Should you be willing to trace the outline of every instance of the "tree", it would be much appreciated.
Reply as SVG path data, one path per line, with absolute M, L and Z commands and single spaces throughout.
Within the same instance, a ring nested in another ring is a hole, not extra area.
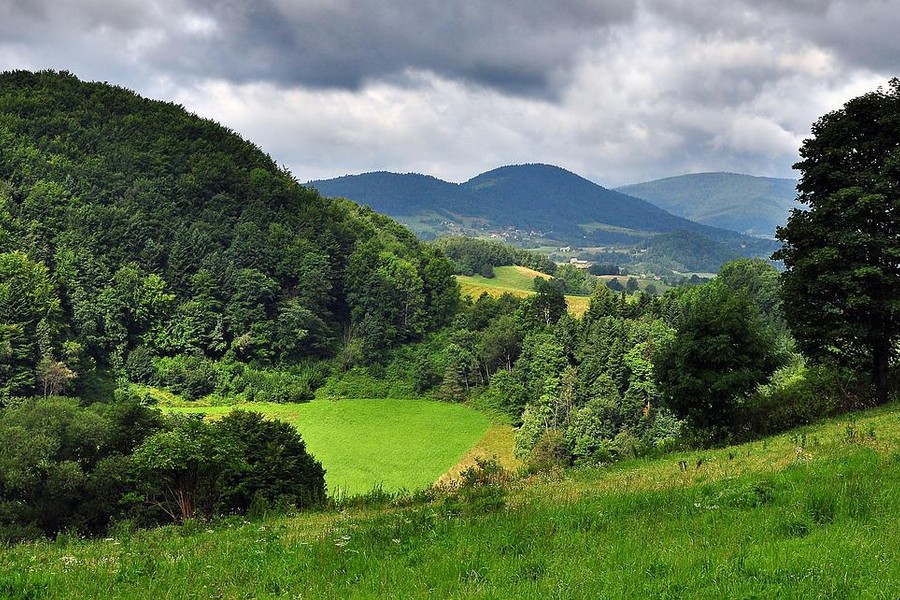
M 653 360 L 659 390 L 673 412 L 697 429 L 716 437 L 724 437 L 734 429 L 743 397 L 768 378 L 782 362 L 772 331 L 764 325 L 758 312 L 749 299 L 716 282 L 687 290 L 682 299 L 682 317 L 674 337 L 658 349 Z
M 236 410 L 227 415 L 214 425 L 222 445 L 241 459 L 227 463 L 217 480 L 220 490 L 219 511 L 227 514 L 233 511 L 246 512 L 254 501 L 264 500 L 269 506 L 284 502 L 298 508 L 321 504 L 325 499 L 325 471 L 321 464 L 307 452 L 305 443 L 294 427 L 282 421 L 264 419 L 259 413 Z
M 32 261 L 24 252 L 0 253 L 0 403 L 12 395 L 26 395 L 33 390 L 35 370 L 42 350 L 47 352 L 60 312 L 60 303 L 55 291 L 47 268 L 43 263 Z
M 146 438 L 133 454 L 135 464 L 144 481 L 147 502 L 159 508 L 177 523 L 201 515 L 210 517 L 219 498 L 215 480 L 229 463 L 239 459 L 229 453 L 227 448 L 223 448 L 213 426 L 197 416 L 192 415 L 175 421 L 175 425 L 170 430 L 158 432 Z
M 622 285 L 618 278 L 613 278 L 606 283 L 606 286 L 611 290 L 615 292 L 620 292 L 625 290 L 625 286 Z
M 625 289 L 626 293 L 630 295 L 638 291 L 639 289 L 639 284 L 637 280 L 633 277 L 629 277 L 626 282 Z
M 503 315 L 488 326 L 482 334 L 478 344 L 478 354 L 488 379 L 496 370 L 501 368 L 510 371 L 521 350 L 522 339 L 513 317 L 508 315 Z
M 532 319 L 544 326 L 549 326 L 555 324 L 567 310 L 566 300 L 560 285 L 551 280 L 547 280 L 541 277 L 536 277 L 533 282 L 537 294 L 526 299 L 529 304 L 526 310 L 530 314 Z
M 743 258 L 726 263 L 719 272 L 717 279 L 732 290 L 748 297 L 757 307 L 766 320 L 783 327 L 783 314 L 778 271 L 767 261 L 757 258 Z
M 65 363 L 56 360 L 49 354 L 44 354 L 36 367 L 37 378 L 42 388 L 43 397 L 56 396 L 61 394 L 69 383 L 76 377 L 76 373 L 69 368 Z
M 784 261 L 786 270 L 781 279 L 785 317 L 802 351 L 815 360 L 832 358 L 845 365 L 864 366 L 871 373 L 879 401 L 888 400 L 888 371 L 900 338 L 900 80 L 892 78 L 886 91 L 881 88 L 848 101 L 842 108 L 822 116 L 812 127 L 812 137 L 805 140 L 800 151 L 802 160 L 793 166 L 801 172 L 798 199 L 810 208 L 793 210 L 786 226 L 778 230 L 777 236 L 785 245 L 773 257 Z

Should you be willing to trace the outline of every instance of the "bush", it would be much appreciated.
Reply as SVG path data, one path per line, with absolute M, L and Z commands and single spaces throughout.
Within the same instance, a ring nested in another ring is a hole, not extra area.
M 157 373 L 153 363 L 154 355 L 144 346 L 139 346 L 130 352 L 125 363 L 125 370 L 129 380 L 135 383 L 150 384 L 155 381 Z
M 324 467 L 306 451 L 305 444 L 300 435 L 292 426 L 282 421 L 266 420 L 258 413 L 236 410 L 222 418 L 214 427 L 223 445 L 241 460 L 226 465 L 219 477 L 220 494 L 219 513 L 239 512 L 244 514 L 252 507 L 259 512 L 263 506 L 270 508 L 289 506 L 300 508 L 321 505 L 325 499 Z
M 858 410 L 875 405 L 875 399 L 870 386 L 862 377 L 848 369 L 826 365 L 809 366 L 801 362 L 781 369 L 775 373 L 767 384 L 762 386 L 747 401 L 742 410 L 745 427 L 744 436 L 752 437 L 774 433 L 810 423 L 822 418 L 853 410 Z
M 500 510 L 505 507 L 506 485 L 510 478 L 509 474 L 495 459 L 477 457 L 474 465 L 467 468 L 461 473 L 461 478 L 455 490 L 444 498 L 443 509 L 449 513 L 467 515 L 488 513 Z
M 324 470 L 319 462 L 306 452 L 305 443 L 293 427 L 281 421 L 268 421 L 257 413 L 234 411 L 216 422 L 208 422 L 197 416 L 172 417 L 169 429 L 150 435 L 134 452 L 134 462 L 140 476 L 141 492 L 149 504 L 157 506 L 175 522 L 235 513 L 245 513 L 253 506 L 255 511 L 263 511 L 264 507 L 293 506 L 299 508 L 321 505 L 325 498 Z
M 54 535 L 65 530 L 82 533 L 102 533 L 112 519 L 122 517 L 127 505 L 119 501 L 132 485 L 130 451 L 161 425 L 158 413 L 133 402 L 120 402 L 82 407 L 77 399 L 49 398 L 28 400 L 0 412 L 0 452 L 3 456 L 0 466 L 0 540 L 11 541 Z
M 568 449 L 562 432 L 554 429 L 548 429 L 541 435 L 526 461 L 526 467 L 528 471 L 533 473 L 560 469 L 570 465 L 570 453 Z
M 195 400 L 216 390 L 219 383 L 219 373 L 214 362 L 198 354 L 184 354 L 173 357 L 164 357 L 156 360 L 156 380 L 171 391 L 190 400 Z
M 232 385 L 237 388 L 247 401 L 282 403 L 303 402 L 313 399 L 314 395 L 308 379 L 285 372 L 256 370 L 248 367 L 243 369 L 240 376 Z
M 402 368 L 402 364 L 397 361 L 393 361 L 383 368 L 375 367 L 354 367 L 344 373 L 334 373 L 316 393 L 316 397 L 329 399 L 352 398 L 408 398 L 418 396 L 416 384 L 408 371 Z

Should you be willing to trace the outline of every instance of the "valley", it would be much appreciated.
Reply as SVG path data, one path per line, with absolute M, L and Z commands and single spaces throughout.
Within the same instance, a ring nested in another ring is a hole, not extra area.
M 491 485 L 491 495 L 456 495 L 452 492 L 378 500 L 319 513 L 261 517 L 248 522 L 236 517 L 212 523 L 134 532 L 122 528 L 105 539 L 86 540 L 71 536 L 7 548 L 0 558 L 0 592 L 9 597 L 91 597 L 126 598 L 181 596 L 207 597 L 223 591 L 227 596 L 308 594 L 323 598 L 401 595 L 405 597 L 538 596 L 651 596 L 732 597 L 766 595 L 812 598 L 825 594 L 849 597 L 875 596 L 900 585 L 896 544 L 900 470 L 896 457 L 900 444 L 900 412 L 895 404 L 864 413 L 853 414 L 746 444 L 553 473 Z
M 900 507 L 899 296 L 895 154 L 900 134 L 900 80 L 851 100 L 818 120 L 802 149 L 796 210 L 770 239 L 771 227 L 792 208 L 783 199 L 790 181 L 701 173 L 625 189 L 669 204 L 669 211 L 549 164 L 505 165 L 455 185 L 427 175 L 378 172 L 304 184 L 251 141 L 174 103 L 151 100 L 119 86 L 86 82 L 65 71 L 0 72 L 0 545 L 0 598 L 345 597 L 870 597 L 900 588 L 897 512 Z

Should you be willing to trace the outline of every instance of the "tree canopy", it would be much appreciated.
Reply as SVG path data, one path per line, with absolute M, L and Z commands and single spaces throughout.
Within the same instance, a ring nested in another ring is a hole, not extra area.
M 146 100 L 127 90 L 106 84 L 82 82 L 68 73 L 0 73 L 0 373 L 6 373 L 0 397 L 35 391 L 37 363 L 45 357 L 51 366 L 66 358 L 63 346 L 71 341 L 81 348 L 80 358 L 101 366 L 122 367 L 136 349 L 153 359 L 184 354 L 269 365 L 331 356 L 347 332 L 372 354 L 360 358 L 371 361 L 386 346 L 417 338 L 451 320 L 458 294 L 448 259 L 436 249 L 425 249 L 406 228 L 387 218 L 345 200 L 326 199 L 305 188 L 261 150 L 224 127 L 198 117 L 173 104 Z
M 777 231 L 785 246 L 773 256 L 784 261 L 786 269 L 782 277 L 785 317 L 802 350 L 817 361 L 829 358 L 871 372 L 879 399 L 886 400 L 888 395 L 888 370 L 900 339 L 900 80 L 892 79 L 887 87 L 850 100 L 840 109 L 824 115 L 813 125 L 812 136 L 804 141 L 800 151 L 802 160 L 793 166 L 800 171 L 799 198 L 809 209 L 793 211 L 786 226 Z

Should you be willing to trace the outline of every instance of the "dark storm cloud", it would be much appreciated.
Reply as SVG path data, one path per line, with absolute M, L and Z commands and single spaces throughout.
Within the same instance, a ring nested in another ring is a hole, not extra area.
M 259 77 L 284 84 L 339 87 L 355 89 L 367 81 L 395 76 L 409 70 L 422 70 L 512 92 L 542 90 L 551 85 L 555 74 L 570 67 L 581 48 L 597 42 L 611 26 L 631 18 L 634 3 L 617 0 L 586 1 L 555 4 L 539 1 L 507 3 L 458 0 L 385 2 L 358 0 L 326 2 L 282 2 L 271 0 L 243 5 L 208 3 L 204 11 L 223 28 L 219 39 L 237 40 L 237 45 L 223 56 L 214 52 L 218 44 L 207 45 L 208 69 L 221 69 L 226 77 L 251 80 Z
M 408 71 L 424 71 L 514 93 L 546 93 L 573 64 L 582 48 L 600 43 L 611 27 L 631 20 L 635 8 L 632 0 L 582 0 L 557 4 L 531 0 L 507 3 L 465 0 L 380 2 L 373 0 L 266 0 L 247 2 L 207 0 L 146 3 L 95 0 L 69 3 L 10 0 L 0 5 L 1 31 L 6 41 L 19 40 L 56 47 L 71 45 L 76 51 L 94 36 L 133 45 L 133 36 L 145 36 L 143 45 L 122 50 L 132 60 L 180 75 L 231 80 L 236 82 L 267 81 L 280 85 L 356 89 L 368 81 L 401 76 Z

